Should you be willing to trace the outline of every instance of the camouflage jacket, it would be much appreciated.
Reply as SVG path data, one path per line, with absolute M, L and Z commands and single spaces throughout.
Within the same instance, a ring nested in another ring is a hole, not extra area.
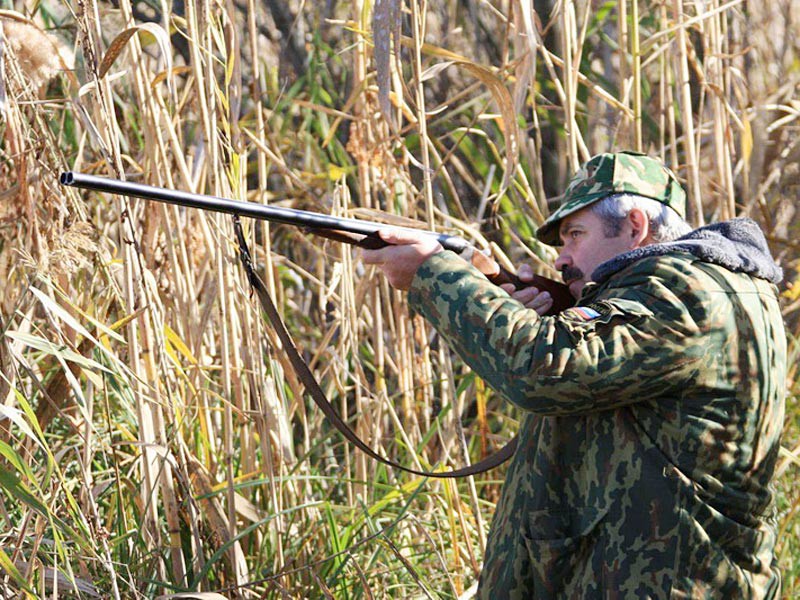
M 480 584 L 480 597 L 529 599 L 662 598 L 778 598 L 781 580 L 773 557 L 776 534 L 771 479 L 778 451 L 783 418 L 786 341 L 774 284 L 783 276 L 769 254 L 763 235 L 753 222 L 742 219 L 701 229 L 673 243 L 647 246 L 600 265 L 576 306 L 554 317 L 541 317 L 512 299 L 450 252 L 438 253 L 425 262 L 416 275 L 409 296 L 412 307 L 424 315 L 463 359 L 499 393 L 525 411 L 517 453 L 512 461 L 491 528 Z

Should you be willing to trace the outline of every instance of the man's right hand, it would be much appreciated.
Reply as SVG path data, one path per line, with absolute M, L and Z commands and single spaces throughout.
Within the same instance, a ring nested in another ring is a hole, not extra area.
M 553 305 L 553 300 L 549 293 L 545 291 L 540 291 L 535 287 L 526 287 L 521 289 L 517 289 L 511 284 L 504 284 L 499 286 L 512 296 L 511 297 L 522 303 L 526 307 L 535 310 L 540 316 L 544 316 L 550 309 Z M 533 280 L 534 273 L 531 267 L 526 264 L 522 264 L 519 268 L 517 276 L 524 282 Z

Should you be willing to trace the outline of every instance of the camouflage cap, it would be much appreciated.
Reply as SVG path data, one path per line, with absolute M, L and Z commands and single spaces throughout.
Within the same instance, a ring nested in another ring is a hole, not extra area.
M 609 195 L 619 193 L 632 193 L 656 200 L 673 209 L 681 218 L 685 218 L 686 194 L 674 174 L 658 160 L 637 152 L 623 151 L 623 152 L 599 154 L 587 161 L 571 179 L 563 196 L 560 207 L 550 215 L 536 233 L 536 237 L 544 243 L 554 246 L 560 245 L 559 224 L 563 218 Z

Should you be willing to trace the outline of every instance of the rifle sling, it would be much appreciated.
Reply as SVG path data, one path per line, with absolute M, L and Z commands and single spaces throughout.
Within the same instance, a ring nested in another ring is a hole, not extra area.
M 454 478 L 470 476 L 487 471 L 501 464 L 513 456 L 517 445 L 517 437 L 512 438 L 506 445 L 496 452 L 474 464 L 447 472 L 430 472 L 418 470 L 401 465 L 376 453 L 341 418 L 320 387 L 309 367 L 295 346 L 263 282 L 255 271 L 238 215 L 234 215 L 234 227 L 238 242 L 240 258 L 248 277 L 251 287 L 255 292 L 271 326 L 277 334 L 296 374 L 320 410 L 348 441 L 372 458 L 384 464 L 419 476 L 439 478 Z

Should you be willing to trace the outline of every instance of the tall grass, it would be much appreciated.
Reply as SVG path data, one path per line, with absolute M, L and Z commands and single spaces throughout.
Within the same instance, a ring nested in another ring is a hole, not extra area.
M 424 480 L 392 471 L 352 450 L 307 401 L 272 332 L 264 326 L 238 265 L 231 224 L 224 216 L 59 188 L 58 172 L 74 169 L 174 188 L 345 215 L 413 218 L 432 228 L 457 231 L 514 264 L 525 260 L 547 273 L 553 252 L 531 238 L 571 171 L 591 154 L 613 148 L 637 148 L 663 157 L 686 183 L 694 224 L 746 214 L 760 221 L 788 276 L 781 290 L 791 354 L 785 434 L 777 481 L 785 598 L 800 592 L 799 497 L 800 411 L 795 381 L 800 293 L 797 278 L 798 106 L 798 7 L 792 2 L 534 2 L 425 2 L 277 3 L 188 1 L 182 11 L 161 15 L 162 6 L 42 0 L 2 14 L 0 266 L 3 339 L 0 343 L 0 520 L 0 589 L 5 597 L 179 597 L 180 592 L 216 592 L 226 597 L 467 597 L 475 582 L 504 469 L 456 483 Z M 326 392 L 362 437 L 377 451 L 418 468 L 447 468 L 478 459 L 514 433 L 518 416 L 457 361 L 384 280 L 364 268 L 354 250 L 278 225 L 246 223 L 260 271 Z

